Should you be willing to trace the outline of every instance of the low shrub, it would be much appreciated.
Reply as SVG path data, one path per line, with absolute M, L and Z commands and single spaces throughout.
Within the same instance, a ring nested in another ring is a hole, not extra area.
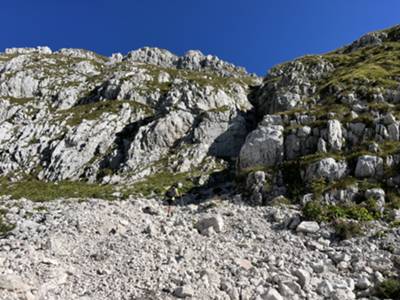
M 400 280 L 392 278 L 393 279 L 388 279 L 377 285 L 375 290 L 375 295 L 379 298 L 384 299 L 388 299 L 399 300 L 400 298 Z
M 10 231 L 14 229 L 16 225 L 10 224 L 5 220 L 5 217 L 6 211 L 1 209 L 0 212 L 0 237 L 6 234 Z
M 336 220 L 340 218 L 357 220 L 358 221 L 370 221 L 375 219 L 373 214 L 371 214 L 367 208 L 361 206 L 356 204 L 340 205 L 328 205 L 322 204 L 317 201 L 312 201 L 307 203 L 303 209 L 303 214 L 306 219 L 319 222 L 331 222 Z
M 337 220 L 334 224 L 334 226 L 335 232 L 338 238 L 342 240 L 349 239 L 353 237 L 362 235 L 362 233 L 363 233 L 361 224 L 359 222 L 355 221 Z

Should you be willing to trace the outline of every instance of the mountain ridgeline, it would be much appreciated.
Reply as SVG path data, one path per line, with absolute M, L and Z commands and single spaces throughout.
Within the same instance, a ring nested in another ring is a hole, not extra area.
M 124 55 L 118 54 L 104 57 L 89 51 L 77 49 L 62 49 L 54 53 L 48 47 L 7 49 L 0 57 L 0 165 L 2 193 L 39 199 L 51 197 L 55 185 L 69 197 L 77 187 L 83 193 L 106 198 L 121 197 L 131 194 L 152 195 L 162 193 L 166 187 L 175 182 L 184 182 L 184 192 L 192 193 L 202 187 L 219 186 L 240 191 L 253 204 L 266 204 L 275 199 L 284 198 L 293 203 L 314 203 L 321 200 L 326 204 L 351 202 L 360 203 L 372 199 L 375 211 L 381 213 L 389 206 L 400 205 L 398 190 L 400 176 L 400 26 L 367 34 L 350 45 L 323 55 L 310 55 L 276 66 L 262 79 L 216 57 L 191 50 L 181 57 L 159 48 L 143 48 Z M 30 195 L 20 190 L 31 185 Z M 42 191 L 35 194 L 35 186 Z

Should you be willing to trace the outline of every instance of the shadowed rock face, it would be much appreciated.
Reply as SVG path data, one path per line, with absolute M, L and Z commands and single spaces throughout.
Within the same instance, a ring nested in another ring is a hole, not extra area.
M 0 103 L 1 107 L 0 126 L 0 173 L 5 174 L 31 173 L 41 179 L 54 181 L 86 179 L 90 181 L 116 182 L 136 179 L 159 172 L 188 172 L 206 165 L 209 170 L 221 165 L 217 158 L 229 158 L 237 156 L 248 132 L 246 114 L 253 108 L 247 98 L 249 85 L 256 85 L 260 79 L 248 74 L 245 70 L 210 55 L 206 56 L 198 51 L 190 51 L 180 58 L 166 50 L 155 48 L 145 48 L 133 51 L 126 55 L 114 54 L 110 59 L 89 51 L 78 49 L 65 49 L 55 52 L 46 47 L 32 48 L 11 48 L 0 54 Z

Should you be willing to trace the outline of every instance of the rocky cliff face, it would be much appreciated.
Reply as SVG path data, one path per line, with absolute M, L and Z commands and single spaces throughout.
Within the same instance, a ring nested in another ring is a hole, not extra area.
M 259 78 L 249 75 L 244 69 L 236 67 L 213 56 L 205 56 L 197 51 L 189 51 L 184 57 L 178 57 L 163 49 L 145 48 L 130 52 L 125 57 L 118 53 L 108 59 L 89 51 L 74 49 L 62 49 L 54 53 L 46 46 L 33 49 L 8 49 L 0 55 L 0 103 L 1 107 L 0 144 L 0 172 L 18 179 L 28 174 L 45 181 L 82 180 L 93 182 L 112 183 L 131 182 L 159 172 L 174 174 L 200 172 L 206 174 L 225 166 L 221 158 L 228 159 L 237 156 L 248 132 L 246 119 L 253 108 L 247 97 L 249 85 L 257 84 Z
M 397 201 L 400 176 L 397 171 L 400 163 L 400 107 L 399 26 L 387 30 L 368 34 L 350 45 L 325 55 L 308 56 L 274 67 L 262 81 L 244 70 L 212 56 L 192 51 L 181 57 L 158 48 L 145 48 L 130 52 L 126 56 L 115 54 L 107 58 L 86 50 L 64 49 L 54 52 L 45 47 L 16 49 L 8 49 L 0 55 L 0 172 L 14 180 L 21 180 L 28 176 L 44 181 L 87 181 L 93 183 L 130 183 L 158 178 L 168 178 L 165 183 L 186 179 L 192 187 L 207 182 L 209 175 L 232 167 L 237 175 L 246 175 L 245 191 L 261 205 L 278 196 L 284 196 L 294 201 L 323 200 L 329 203 L 339 203 L 368 195 L 377 188 L 386 200 Z

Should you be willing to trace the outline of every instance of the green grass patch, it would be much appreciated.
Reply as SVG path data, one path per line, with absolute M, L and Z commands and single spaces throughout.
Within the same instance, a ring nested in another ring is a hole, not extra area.
M 211 109 L 206 112 L 213 113 L 221 113 L 226 112 L 230 110 L 229 106 L 225 106 L 227 105 L 219 107 L 212 109 Z
M 389 191 L 387 194 L 386 199 L 387 197 L 387 202 L 386 204 L 388 208 L 393 209 L 400 209 L 400 196 L 398 192 L 399 191 Z
M 115 191 L 111 185 L 107 185 L 91 184 L 83 182 L 74 181 L 48 182 L 41 181 L 34 179 L 26 179 L 16 182 L 9 182 L 4 176 L 0 180 L 0 187 L 1 185 L 0 195 L 9 195 L 14 199 L 26 198 L 38 202 L 54 200 L 60 198 L 89 198 L 112 199 L 116 199 L 111 195 Z
M 147 115 L 153 114 L 153 110 L 149 107 L 143 104 L 134 101 L 130 101 L 124 100 L 125 101 L 115 100 L 109 100 L 97 102 L 74 106 L 72 108 L 60 111 L 57 114 L 56 119 L 60 120 L 62 119 L 66 119 L 68 125 L 73 126 L 79 125 L 83 120 L 95 120 L 99 118 L 103 113 L 110 113 L 117 114 L 121 110 L 124 103 L 127 103 L 133 110 L 138 112 L 143 111 Z
M 134 183 L 132 187 L 128 188 L 124 193 L 136 195 L 140 194 L 146 197 L 153 195 L 163 196 L 167 189 L 172 185 L 178 182 L 182 182 L 183 188 L 179 190 L 184 194 L 194 187 L 194 184 L 192 180 L 194 174 L 186 173 L 179 173 L 162 172 L 149 176 L 143 180 L 138 182 Z
M 1 98 L 8 101 L 12 104 L 17 105 L 22 105 L 22 106 L 27 104 L 33 101 L 35 99 L 33 98 L 21 98 L 9 97 L 3 98 L 5 97 Z
M 176 78 L 180 78 L 199 85 L 203 87 L 206 86 L 210 86 L 227 91 L 231 88 L 232 84 L 239 84 L 243 86 L 251 86 L 255 85 L 255 80 L 254 78 L 243 73 L 243 76 L 235 77 L 227 77 L 221 76 L 209 70 L 199 71 L 188 70 L 182 69 L 166 68 L 158 66 L 152 65 L 144 65 L 141 67 L 146 69 L 148 74 L 153 77 L 153 81 L 146 83 L 146 87 L 152 89 L 152 90 L 157 89 L 164 93 L 168 91 L 171 87 L 171 83 L 161 83 L 157 80 L 161 72 L 169 73 L 172 82 Z

